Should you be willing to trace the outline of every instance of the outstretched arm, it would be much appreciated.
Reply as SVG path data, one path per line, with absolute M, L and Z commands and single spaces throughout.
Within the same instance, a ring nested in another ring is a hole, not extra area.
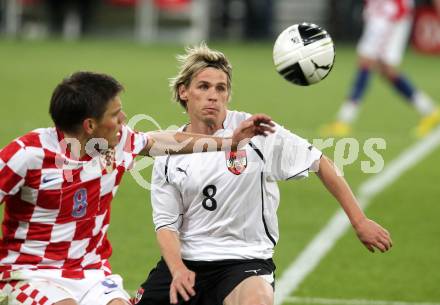
M 142 155 L 157 156 L 169 154 L 186 154 L 196 152 L 221 151 L 235 150 L 239 147 L 246 145 L 252 137 L 259 135 L 265 136 L 269 133 L 274 133 L 274 124 L 269 116 L 262 114 L 256 114 L 244 121 L 235 129 L 232 137 L 224 138 L 198 134 L 172 131 L 161 131 L 149 133 L 148 143 L 141 153 Z
M 180 244 L 177 233 L 174 231 L 166 229 L 160 229 L 157 233 L 157 238 L 161 252 L 170 271 L 172 276 L 172 282 L 170 286 L 170 304 L 177 304 L 179 294 L 187 302 L 191 297 L 195 295 L 194 284 L 195 286 L 195 273 L 186 267 L 182 260 L 180 252 Z
M 318 176 L 329 191 L 338 201 L 348 217 L 361 242 L 373 253 L 375 248 L 379 249 L 381 252 L 385 252 L 391 248 L 392 244 L 391 238 L 388 231 L 375 222 L 367 218 L 360 208 L 356 199 L 345 179 L 342 176 L 338 175 L 333 162 L 326 157 L 322 156 L 317 174 Z

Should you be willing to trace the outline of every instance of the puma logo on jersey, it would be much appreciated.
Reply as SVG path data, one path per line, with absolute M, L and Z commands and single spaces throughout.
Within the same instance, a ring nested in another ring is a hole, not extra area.
M 188 175 L 186 171 L 186 170 L 183 169 L 179 167 L 178 167 L 175 169 L 179 172 L 180 172 L 184 173 L 187 177 Z
M 252 270 L 247 270 L 244 272 L 249 273 L 255 273 L 255 275 L 258 275 L 258 271 L 261 271 L 261 269 L 256 269 Z

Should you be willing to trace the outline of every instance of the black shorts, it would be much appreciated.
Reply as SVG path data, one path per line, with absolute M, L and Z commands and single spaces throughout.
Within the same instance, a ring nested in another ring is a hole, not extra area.
M 180 298 L 178 305 L 222 305 L 223 301 L 234 288 L 245 279 L 251 276 L 260 275 L 269 275 L 274 273 L 276 267 L 272 260 L 253 259 L 251 260 L 229 260 L 209 262 L 191 261 L 184 260 L 185 265 L 191 270 L 196 273 L 195 286 L 196 295 L 187 302 Z M 162 258 L 150 273 L 147 279 L 141 286 L 136 297 L 137 305 L 169 305 L 169 293 L 172 277 L 164 260 Z M 274 287 L 274 282 L 271 286 Z

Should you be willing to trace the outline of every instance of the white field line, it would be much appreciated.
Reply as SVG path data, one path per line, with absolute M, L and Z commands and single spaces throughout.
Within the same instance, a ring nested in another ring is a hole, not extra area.
M 313 271 L 320 261 L 334 245 L 339 238 L 345 233 L 349 226 L 349 222 L 343 211 L 339 209 L 326 225 L 305 248 L 283 273 L 280 279 L 276 281 L 275 298 L 274 305 L 280 305 L 294 292 L 307 275 Z M 373 198 L 400 177 L 404 172 L 408 170 L 423 159 L 440 145 L 440 127 L 438 127 L 426 137 L 407 149 L 387 165 L 382 172 L 362 183 L 357 194 L 361 206 L 364 210 Z
M 301 304 L 306 305 L 310 304 L 317 305 L 440 305 L 440 303 L 420 302 L 411 302 L 384 300 L 377 300 L 355 299 L 331 299 L 327 298 L 305 297 L 288 297 L 285 299 L 285 303 L 294 304 Z

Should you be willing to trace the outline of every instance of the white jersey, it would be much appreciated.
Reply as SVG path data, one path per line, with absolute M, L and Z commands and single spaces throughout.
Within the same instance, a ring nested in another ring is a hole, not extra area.
M 364 12 L 364 25 L 362 35 L 358 43 L 357 50 L 360 55 L 375 60 L 380 60 L 392 66 L 398 66 L 402 59 L 409 36 L 411 32 L 412 20 L 412 12 L 414 5 L 414 0 L 368 0 L 365 5 Z
M 156 230 L 164 228 L 178 232 L 181 243 L 182 259 L 201 261 L 212 261 L 230 259 L 251 259 L 255 258 L 266 259 L 271 258 L 279 236 L 276 211 L 279 203 L 279 191 L 276 181 L 307 177 L 309 170 L 317 170 L 322 153 L 305 140 L 291 133 L 277 124 L 275 133 L 267 137 L 257 136 L 242 150 L 235 153 L 215 152 L 168 156 L 156 158 L 154 166 L 151 193 L 154 223 Z M 216 136 L 230 136 L 235 128 L 251 115 L 228 110 L 222 129 L 216 132 Z
M 414 7 L 414 0 L 365 0 L 364 17 L 367 18 L 377 18 L 384 17 L 395 21 L 408 16 L 412 14 L 412 11 Z

